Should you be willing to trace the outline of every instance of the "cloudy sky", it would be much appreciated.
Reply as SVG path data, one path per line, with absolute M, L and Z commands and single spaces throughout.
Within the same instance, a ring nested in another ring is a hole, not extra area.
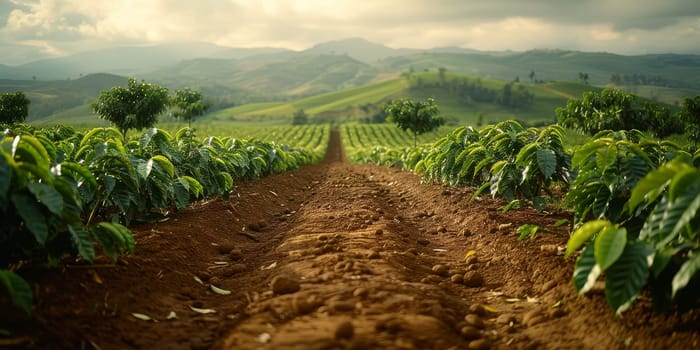
M 352 37 L 360 37 L 395 48 L 429 48 L 443 46 L 455 46 L 485 50 L 512 50 L 521 51 L 536 48 L 552 48 L 632 54 L 668 52 L 700 54 L 700 0 L 0 0 L 0 64 L 17 64 L 46 57 L 67 55 L 82 51 L 106 47 L 201 41 L 234 47 L 284 47 L 300 51 L 321 42 Z

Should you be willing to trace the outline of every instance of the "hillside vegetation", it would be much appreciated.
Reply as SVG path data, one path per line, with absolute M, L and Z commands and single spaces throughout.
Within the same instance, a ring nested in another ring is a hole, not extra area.
M 407 77 L 398 78 L 357 88 L 352 88 L 284 102 L 271 102 L 250 104 L 219 110 L 208 115 L 204 119 L 214 121 L 264 121 L 275 120 L 281 122 L 289 121 L 295 110 L 302 109 L 311 116 L 313 122 L 337 122 L 370 120 L 381 111 L 382 105 L 397 97 L 406 97 L 417 99 L 434 98 L 440 107 L 440 114 L 453 124 L 486 124 L 508 119 L 518 119 L 529 124 L 549 123 L 554 121 L 556 108 L 564 106 L 569 98 L 578 98 L 584 91 L 599 90 L 599 88 L 575 82 L 554 82 L 541 84 L 511 83 L 515 90 L 521 89 L 532 96 L 532 103 L 528 105 L 508 106 L 499 103 L 504 88 L 507 82 L 464 75 L 447 73 L 443 80 L 436 72 L 419 72 Z M 455 88 L 455 84 L 464 82 L 478 85 L 493 96 L 493 100 L 481 101 L 463 94 Z
M 75 111 L 82 114 L 87 108 L 70 110 L 94 101 L 99 92 L 112 86 L 125 84 L 127 77 L 146 80 L 173 90 L 188 87 L 201 91 L 211 105 L 211 112 L 236 107 L 257 111 L 263 102 L 274 110 L 254 115 L 280 115 L 289 112 L 289 106 L 276 107 L 292 102 L 293 110 L 302 98 L 355 88 L 361 88 L 410 74 L 444 72 L 489 80 L 516 81 L 545 88 L 554 84 L 550 91 L 532 91 L 537 97 L 531 110 L 515 113 L 477 104 L 469 111 L 451 107 L 450 99 L 442 102 L 443 112 L 472 114 L 482 113 L 493 122 L 509 117 L 543 120 L 547 118 L 541 110 L 552 104 L 545 95 L 551 93 L 565 98 L 578 97 L 587 85 L 603 87 L 611 84 L 645 98 L 671 105 L 679 105 L 683 98 L 700 94 L 700 56 L 668 54 L 625 56 L 616 54 L 554 50 L 534 50 L 523 52 L 485 52 L 451 47 L 426 50 L 410 49 L 394 49 L 358 38 L 353 38 L 320 44 L 302 51 L 268 48 L 227 48 L 198 44 L 191 45 L 115 48 L 38 61 L 16 66 L 0 65 L 0 92 L 23 91 L 31 101 L 29 121 L 36 121 L 46 117 L 70 123 Z M 358 116 L 352 104 L 376 103 L 377 98 L 365 98 L 373 101 L 338 101 L 338 106 L 317 108 L 311 112 L 327 119 L 349 114 L 351 119 Z M 341 105 L 353 107 L 342 112 Z M 359 116 L 375 113 L 364 110 Z M 558 82 L 571 82 L 569 88 Z M 312 109 L 323 104 L 312 103 Z M 225 119 L 231 115 L 223 111 Z M 236 115 L 243 114 L 237 108 Z

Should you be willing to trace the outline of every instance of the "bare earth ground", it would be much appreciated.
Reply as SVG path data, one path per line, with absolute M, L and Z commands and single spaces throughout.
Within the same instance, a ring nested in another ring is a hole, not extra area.
M 388 168 L 347 164 L 338 137 L 335 132 L 324 163 L 238 185 L 230 199 L 206 201 L 174 214 L 166 222 L 134 226 L 137 245 L 136 254 L 124 257 L 115 265 L 102 259 L 93 266 L 69 261 L 60 269 L 28 265 L 19 272 L 34 286 L 36 302 L 33 318 L 28 318 L 10 304 L 5 296 L 0 297 L 0 328 L 12 333 L 0 339 L 0 347 L 36 349 L 533 349 L 616 349 L 684 349 L 700 347 L 700 312 L 696 310 L 683 314 L 656 315 L 651 312 L 649 299 L 643 296 L 622 318 L 615 318 L 607 307 L 602 292 L 585 297 L 577 296 L 571 284 L 572 262 L 566 262 L 556 249 L 565 246 L 569 228 L 551 226 L 566 213 L 544 215 L 531 210 L 497 211 L 504 203 L 486 197 L 470 203 L 471 188 L 449 189 L 434 184 L 422 184 L 416 175 Z M 552 230 L 523 241 L 517 241 L 516 227 L 530 222 Z M 232 293 L 225 296 L 212 291 L 211 284 Z M 191 307 L 216 310 L 206 315 L 195 311 Z M 133 313 L 150 316 L 149 322 L 136 317 Z M 178 318 L 166 319 L 172 311 Z

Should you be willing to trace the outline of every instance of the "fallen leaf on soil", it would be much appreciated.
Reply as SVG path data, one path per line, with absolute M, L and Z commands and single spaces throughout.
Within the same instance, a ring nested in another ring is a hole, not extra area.
M 190 309 L 196 312 L 203 314 L 216 313 L 216 310 L 212 309 L 197 308 L 195 307 L 189 306 Z
M 132 313 L 132 316 L 136 318 L 144 321 L 148 321 L 152 320 L 152 318 L 144 314 L 138 313 Z
M 445 252 L 449 251 L 447 249 L 435 248 L 432 250 L 435 252 Z
M 204 285 L 204 283 L 199 277 L 195 276 L 194 275 L 194 280 L 199 283 L 199 284 Z
M 501 311 L 499 310 L 494 308 L 486 305 L 483 306 L 486 311 L 493 313 L 498 313 Z
M 93 270 L 92 273 L 93 280 L 98 284 L 103 284 L 103 281 L 97 273 L 97 272 Z
M 268 343 L 271 339 L 271 335 L 268 333 L 262 333 L 256 337 L 256 340 L 260 343 Z
M 520 299 L 518 298 L 508 298 L 504 300 L 509 303 L 514 303 L 520 301 Z
M 527 296 L 526 298 L 528 303 L 540 303 L 540 300 L 537 298 Z
M 213 292 L 214 292 L 221 295 L 226 295 L 231 294 L 231 291 L 222 289 L 217 287 L 212 284 L 210 286 Z
M 498 227 L 498 231 L 502 231 L 509 228 L 514 224 L 511 223 L 508 223 L 504 224 L 499 224 Z
M 476 251 L 474 250 L 469 250 L 466 254 L 463 260 L 465 260 L 466 261 L 468 257 L 469 257 L 476 254 Z
M 166 317 L 167 320 L 170 320 L 177 319 L 177 316 L 175 312 L 173 311 L 171 311 Z
M 269 270 L 276 267 L 277 266 L 277 262 L 274 262 L 270 264 L 271 265 L 261 267 L 260 269 L 263 270 Z

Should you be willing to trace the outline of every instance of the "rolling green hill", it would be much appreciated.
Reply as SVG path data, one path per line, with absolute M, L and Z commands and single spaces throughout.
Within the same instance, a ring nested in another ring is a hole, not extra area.
M 520 107 L 507 107 L 497 103 L 471 101 L 466 103 L 464 98 L 456 95 L 447 84 L 440 84 L 438 74 L 421 72 L 413 75 L 410 80 L 405 78 L 398 78 L 357 88 L 352 88 L 284 102 L 248 104 L 217 111 L 202 118 L 203 120 L 220 121 L 249 121 L 275 120 L 281 122 L 290 122 L 292 113 L 301 108 L 313 119 L 320 122 L 333 121 L 337 122 L 354 121 L 368 118 L 377 113 L 383 104 L 397 97 L 407 97 L 418 99 L 435 98 L 442 115 L 455 124 L 475 124 L 481 119 L 483 123 L 491 123 L 507 119 L 518 119 L 530 124 L 549 123 L 555 119 L 555 108 L 564 106 L 569 98 L 579 98 L 584 91 L 600 89 L 592 86 L 573 82 L 554 82 L 542 84 L 515 84 L 534 96 L 532 105 Z M 446 82 L 458 79 L 479 82 L 483 87 L 495 92 L 501 91 L 507 82 L 447 73 Z M 416 80 L 421 80 L 422 87 L 416 87 Z
M 91 74 L 75 80 L 47 81 L 0 80 L 0 92 L 23 91 L 30 101 L 29 112 L 27 122 L 40 121 L 48 116 L 55 115 L 60 115 L 72 118 L 76 114 L 72 113 L 74 108 L 94 102 L 101 91 L 119 85 L 126 85 L 127 79 L 116 75 L 106 74 Z
M 134 67 L 123 71 L 130 76 L 163 86 L 171 90 L 188 87 L 200 90 L 212 107 L 208 118 L 215 120 L 234 120 L 252 122 L 286 122 L 295 110 L 302 108 L 315 119 L 342 121 L 369 118 L 378 113 L 381 103 L 399 95 L 417 98 L 436 97 L 444 115 L 456 122 L 464 120 L 485 122 L 516 118 L 538 123 L 552 120 L 555 108 L 563 105 L 567 98 L 580 97 L 583 91 L 610 85 L 613 80 L 617 86 L 642 97 L 671 105 L 679 105 L 683 98 L 700 94 L 700 56 L 667 54 L 624 56 L 617 54 L 555 50 L 534 50 L 523 52 L 481 52 L 459 48 L 411 49 L 394 49 L 357 38 L 320 44 L 305 51 L 265 49 L 249 49 L 228 52 L 222 47 L 186 46 L 195 51 L 180 55 L 184 48 L 124 48 L 37 62 L 19 67 L 0 66 L 0 77 L 31 66 L 47 71 L 64 69 L 66 65 L 80 67 L 89 61 L 93 68 L 99 66 L 98 58 L 109 57 L 104 63 L 107 70 L 121 62 Z M 31 100 L 29 121 L 70 123 L 73 116 L 80 118 L 86 117 L 87 107 L 77 108 L 94 102 L 100 91 L 126 82 L 126 76 L 107 74 L 93 74 L 72 80 L 43 81 L 41 76 L 30 80 L 0 80 L 0 92 L 23 90 Z M 512 85 L 517 93 L 520 86 L 535 97 L 530 106 L 508 106 L 494 98 L 483 100 L 472 98 L 436 84 L 435 79 L 440 68 L 451 78 L 465 76 L 472 80 L 479 78 L 483 87 L 497 92 L 503 89 L 505 82 L 521 81 Z M 419 90 L 393 81 L 405 75 L 422 78 L 424 84 Z M 150 55 L 149 61 L 139 65 L 137 58 Z M 587 74 L 587 85 L 579 80 L 579 73 Z M 155 60 L 169 53 L 173 55 L 167 60 Z

